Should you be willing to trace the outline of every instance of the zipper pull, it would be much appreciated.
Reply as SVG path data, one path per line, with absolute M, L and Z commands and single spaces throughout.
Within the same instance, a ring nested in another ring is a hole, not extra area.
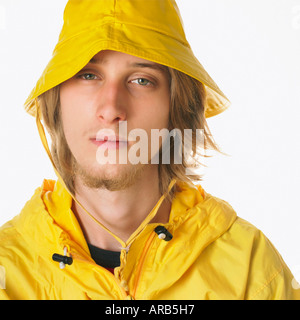
M 154 230 L 157 234 L 159 238 L 163 240 L 168 241 L 172 240 L 173 236 L 165 227 L 161 226 L 157 226 Z

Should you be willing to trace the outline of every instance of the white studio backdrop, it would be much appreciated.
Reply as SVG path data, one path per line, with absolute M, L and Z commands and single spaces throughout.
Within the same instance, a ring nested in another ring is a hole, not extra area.
M 207 120 L 217 144 L 230 156 L 217 155 L 207 160 L 202 185 L 208 192 L 229 202 L 241 217 L 252 223 L 264 232 L 281 254 L 296 276 L 300 276 L 300 211 L 299 207 L 300 191 L 299 185 L 300 179 L 300 135 L 299 131 L 300 113 L 300 0 L 177 0 L 183 18 L 186 34 L 195 54 L 213 78 L 232 102 L 231 108 L 222 114 Z M 0 104 L 1 108 L 0 127 L 1 146 L 0 169 L 1 178 L 0 203 L 0 225 L 17 215 L 44 178 L 56 178 L 39 138 L 34 119 L 24 112 L 23 104 L 49 60 L 59 35 L 66 0 L 41 1 L 37 0 L 0 0 Z

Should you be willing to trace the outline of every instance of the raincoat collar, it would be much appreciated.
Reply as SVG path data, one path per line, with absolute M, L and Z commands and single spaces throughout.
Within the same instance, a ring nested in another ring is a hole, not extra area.
M 62 185 L 59 181 L 48 180 L 44 180 L 42 187 L 37 190 L 31 200 L 26 205 L 17 220 L 17 227 L 22 234 L 26 234 L 29 239 L 41 244 L 36 247 L 44 248 L 53 245 L 56 249 L 58 245 L 62 250 L 65 245 L 75 245 L 84 256 L 89 256 L 89 250 L 83 233 L 76 217 L 71 209 L 73 200 L 70 194 Z M 180 238 L 185 237 L 187 242 L 191 238 L 195 240 L 200 237 L 203 248 L 226 232 L 230 227 L 236 218 L 236 214 L 232 208 L 224 201 L 214 197 L 205 192 L 200 186 L 196 187 L 192 187 L 186 183 L 177 181 L 176 183 L 180 190 L 176 192 L 172 204 L 169 221 L 165 226 L 170 230 L 174 237 L 171 241 L 176 242 L 176 230 L 181 229 L 180 233 L 184 232 Z M 35 205 L 35 210 L 29 216 L 26 208 L 29 204 L 32 208 L 32 201 Z M 152 229 L 159 224 L 147 223 L 144 229 Z M 44 235 L 41 239 L 40 235 L 42 231 Z M 134 239 L 138 238 L 138 233 Z M 39 242 L 44 241 L 43 245 Z
M 135 235 L 129 249 L 122 249 L 120 255 L 121 266 L 114 269 L 115 277 L 97 266 L 90 254 L 87 243 L 77 219 L 71 209 L 73 200 L 69 193 L 59 181 L 45 180 L 42 187 L 37 190 L 31 200 L 27 203 L 19 216 L 14 219 L 14 224 L 18 232 L 30 246 L 31 254 L 37 265 L 40 259 L 51 262 L 53 253 L 64 254 L 65 250 L 74 261 L 72 265 L 66 267 L 66 276 L 73 278 L 84 272 L 101 273 L 102 280 L 106 278 L 106 284 L 117 281 L 119 293 L 123 298 L 134 297 L 151 296 L 167 289 L 181 277 L 199 257 L 202 251 L 209 245 L 220 237 L 229 229 L 236 219 L 236 215 L 232 208 L 225 202 L 209 195 L 200 186 L 194 187 L 178 181 L 177 185 L 181 190 L 175 193 L 175 197 L 172 203 L 169 222 L 165 224 L 147 223 L 140 232 Z M 137 258 L 141 256 L 146 247 L 151 259 L 151 266 L 143 270 L 146 281 L 144 285 L 137 285 L 139 270 Z M 173 236 L 172 240 L 168 242 L 160 239 L 155 232 L 155 228 L 159 225 L 164 226 Z M 152 277 L 155 273 L 168 274 L 168 265 L 177 265 L 174 277 L 167 277 L 162 284 L 160 277 Z M 88 277 L 82 287 L 82 291 L 89 287 L 93 293 L 94 285 L 93 278 Z M 124 280 L 133 291 L 129 293 L 121 287 Z M 95 298 L 99 296 L 99 291 L 96 292 Z

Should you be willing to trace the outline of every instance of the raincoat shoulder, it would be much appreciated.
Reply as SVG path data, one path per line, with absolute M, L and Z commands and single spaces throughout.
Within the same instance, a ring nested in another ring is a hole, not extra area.
M 20 214 L 5 224 L 0 229 L 0 264 L 3 268 L 4 272 L 4 281 L 3 285 L 4 289 L 0 290 L 0 299 L 22 299 L 30 297 L 32 289 L 32 284 L 36 275 L 35 266 L 37 262 L 35 258 L 36 256 L 35 247 L 39 246 L 39 242 L 35 243 L 36 238 L 29 239 L 25 236 L 24 232 L 30 223 L 36 224 L 35 218 L 37 217 L 37 213 L 43 209 L 43 203 L 38 201 L 42 189 L 38 188 L 33 197 L 29 200 Z M 14 278 L 13 282 L 9 281 Z
M 79 293 L 72 282 L 67 283 L 64 276 L 59 270 L 51 258 L 53 253 L 61 250 L 60 240 L 61 232 L 61 228 L 56 225 L 54 220 L 49 213 L 44 201 L 48 193 L 53 192 L 54 181 L 48 180 L 44 180 L 43 185 L 36 189 L 32 197 L 25 205 L 20 214 L 16 216 L 5 224 L 0 229 L 0 265 L 4 271 L 2 289 L 0 285 L 0 300 L 31 300 L 81 299 L 85 298 L 82 293 Z M 63 290 L 67 286 L 69 290 Z
M 277 250 L 267 237 L 258 229 L 250 223 L 239 217 L 227 232 L 208 248 L 204 256 L 212 254 L 212 251 L 217 250 L 221 253 L 223 248 L 228 247 L 228 252 L 226 249 L 224 254 L 230 253 L 226 259 L 225 255 L 220 261 L 225 261 L 232 260 L 230 269 L 226 269 L 227 275 L 224 274 L 224 280 L 227 276 L 229 282 L 236 281 L 235 287 L 240 289 L 244 294 L 244 300 L 300 300 L 300 291 L 293 288 L 294 277 Z M 241 274 L 241 269 L 244 269 L 244 282 L 238 279 Z

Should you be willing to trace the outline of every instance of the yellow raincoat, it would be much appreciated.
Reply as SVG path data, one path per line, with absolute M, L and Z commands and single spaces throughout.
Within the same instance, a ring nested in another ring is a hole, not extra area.
M 206 193 L 201 187 L 192 188 L 180 182 L 181 192 L 177 193 L 172 205 L 169 222 L 163 226 L 173 235 L 172 241 L 161 240 L 154 230 L 159 224 L 148 224 L 135 239 L 128 252 L 123 272 L 124 279 L 127 283 L 127 292 L 118 277 L 118 267 L 115 271 L 116 277 L 109 271 L 97 265 L 90 256 L 88 247 L 80 227 L 71 209 L 72 198 L 59 182 L 45 180 L 43 186 L 39 188 L 20 214 L 1 228 L 0 235 L 0 264 L 6 268 L 6 290 L 0 289 L 0 299 L 189 299 L 299 299 L 300 292 L 292 287 L 293 276 L 274 247 L 262 233 L 249 223 L 239 218 L 229 204 Z M 52 260 L 53 253 L 63 254 L 65 246 L 68 254 L 73 257 L 73 263 L 60 270 L 59 263 Z
M 156 230 L 159 225 L 150 223 L 163 200 L 163 196 L 136 231 L 125 243 L 107 229 L 120 243 L 123 248 L 120 255 L 121 266 L 114 269 L 114 275 L 94 262 L 79 224 L 71 209 L 73 201 L 78 201 L 66 188 L 54 165 L 40 118 L 38 96 L 72 77 L 84 67 L 95 54 L 106 49 L 119 51 L 162 64 L 181 71 L 195 78 L 204 84 L 207 95 L 205 110 L 206 117 L 214 116 L 227 108 L 229 104 L 228 100 L 194 56 L 184 34 L 178 9 L 174 0 L 69 0 L 64 15 L 64 25 L 51 60 L 25 103 L 26 111 L 35 116 L 42 142 L 58 175 L 58 182 L 46 180 L 27 203 L 20 214 L 0 228 L 0 299 L 299 299 L 300 290 L 294 290 L 292 284 L 293 276 L 275 249 L 262 233 L 250 224 L 236 216 L 235 212 L 227 203 L 208 194 L 200 186 L 193 187 L 178 181 L 172 181 L 182 189 L 175 194 L 168 223 L 162 226 L 173 236 L 171 240 L 160 236 Z M 58 263 L 52 259 L 54 253 L 70 257 L 72 264 Z

